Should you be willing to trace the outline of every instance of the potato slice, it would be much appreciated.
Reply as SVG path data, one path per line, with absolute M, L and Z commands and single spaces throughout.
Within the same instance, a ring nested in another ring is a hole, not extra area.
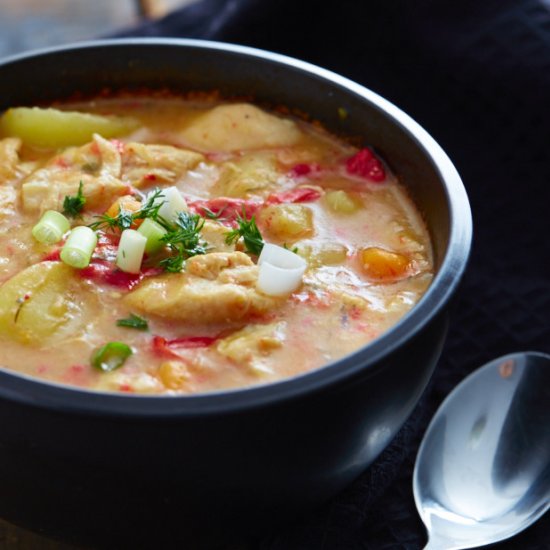
M 325 265 L 339 265 L 344 263 L 348 256 L 349 250 L 345 244 L 338 242 L 327 242 L 305 241 L 297 243 L 297 253 L 307 261 L 310 267 L 317 267 Z
M 7 136 L 12 136 L 21 138 L 25 144 L 42 147 L 55 148 L 86 144 L 91 140 L 94 133 L 100 134 L 107 139 L 129 133 L 139 125 L 138 121 L 130 117 L 107 116 L 71 111 L 63 111 L 51 108 L 44 109 L 36 107 L 18 107 L 9 109 L 0 118 L 0 132 Z
M 204 151 L 222 151 L 226 152 L 249 149 L 254 149 L 289 146 L 296 144 L 301 139 L 302 134 L 298 127 L 293 121 L 275 116 L 247 103 L 237 103 L 217 106 L 194 119 L 182 132 L 182 136 L 191 146 Z
M 60 262 L 41 262 L 25 269 L 0 286 L 0 336 L 16 340 L 25 344 L 39 346 L 75 336 L 76 331 L 82 326 L 81 312 L 83 305 L 76 292 L 79 283 L 70 267 Z
M 262 209 L 258 217 L 259 221 L 268 232 L 272 236 L 283 241 L 294 241 L 300 238 L 312 236 L 314 232 L 313 217 L 313 212 L 309 207 L 299 204 L 276 204 Z
M 359 198 L 343 190 L 334 190 L 326 193 L 325 200 L 330 210 L 338 214 L 351 214 L 357 211 L 361 206 L 361 202 Z

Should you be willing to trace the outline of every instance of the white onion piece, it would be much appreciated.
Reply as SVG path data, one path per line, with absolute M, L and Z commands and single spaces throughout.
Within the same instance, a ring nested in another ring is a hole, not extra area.
M 127 229 L 122 232 L 117 253 L 116 265 L 123 271 L 129 273 L 140 273 L 141 265 L 143 259 L 147 238 L 137 231 L 132 229 Z
M 159 209 L 158 214 L 168 222 L 173 223 L 177 218 L 179 213 L 188 210 L 188 207 L 186 202 L 179 190 L 174 186 L 162 190 L 162 194 L 155 200 L 155 204 L 163 202 L 162 206 Z
M 298 288 L 302 281 L 302 277 L 307 267 L 307 262 L 302 258 L 291 251 L 277 245 L 266 243 L 263 248 L 258 260 L 258 263 L 260 267 L 257 286 L 260 291 L 267 295 L 278 296 L 289 294 Z

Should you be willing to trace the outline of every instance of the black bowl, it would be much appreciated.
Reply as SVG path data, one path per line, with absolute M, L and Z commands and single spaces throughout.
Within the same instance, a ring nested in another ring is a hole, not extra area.
M 138 40 L 90 42 L 11 58 L 0 64 L 0 110 L 15 105 L 44 103 L 73 96 L 76 91 L 88 96 L 109 89 L 219 90 L 223 96 L 253 96 L 257 101 L 302 110 L 337 134 L 361 137 L 376 148 L 409 190 L 424 217 L 432 237 L 437 274 L 425 297 L 394 327 L 371 344 L 342 359 L 307 374 L 265 386 L 187 397 L 154 397 L 98 393 L 47 383 L 0 369 L 0 515 L 17 524 L 61 538 L 106 547 L 205 547 L 259 531 L 314 507 L 342 489 L 365 470 L 394 437 L 417 403 L 439 358 L 446 331 L 446 310 L 467 262 L 471 238 L 471 214 L 465 190 L 451 162 L 434 140 L 403 112 L 374 93 L 338 75 L 295 59 L 239 46 L 191 40 Z M 338 108 L 344 108 L 350 115 L 340 118 Z

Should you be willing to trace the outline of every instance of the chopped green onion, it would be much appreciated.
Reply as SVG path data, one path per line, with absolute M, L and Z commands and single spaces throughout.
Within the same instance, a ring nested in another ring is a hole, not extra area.
M 166 245 L 161 239 L 168 232 L 160 224 L 149 218 L 147 218 L 141 224 L 137 231 L 147 239 L 145 247 L 145 253 L 149 254 L 153 254 L 157 252 Z
M 148 330 L 148 321 L 139 316 L 131 313 L 128 318 L 120 319 L 116 321 L 116 325 L 118 326 L 140 330 Z
M 38 242 L 46 244 L 53 244 L 59 242 L 63 236 L 70 228 L 70 223 L 64 215 L 56 211 L 48 210 L 43 215 L 38 223 L 32 228 L 32 235 Z
M 86 226 L 78 226 L 71 231 L 60 253 L 60 257 L 63 262 L 73 267 L 80 269 L 87 267 L 90 263 L 91 257 L 97 244 L 97 235 L 93 230 Z
M 188 210 L 187 203 L 178 189 L 174 186 L 160 190 L 161 192 L 155 202 L 155 204 L 162 201 L 163 202 L 158 211 L 158 216 L 170 223 L 174 223 L 177 219 L 180 212 L 184 212 Z
M 122 232 L 117 254 L 116 265 L 123 271 L 129 273 L 140 273 L 141 265 L 143 259 L 147 238 L 143 235 L 132 229 L 127 229 Z
M 122 366 L 124 363 L 133 353 L 132 349 L 127 344 L 120 342 L 109 342 L 95 351 L 92 356 L 91 361 L 93 367 L 104 372 L 110 372 Z

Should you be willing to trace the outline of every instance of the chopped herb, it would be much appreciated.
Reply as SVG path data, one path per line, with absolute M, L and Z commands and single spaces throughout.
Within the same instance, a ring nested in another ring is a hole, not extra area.
M 162 197 L 164 197 L 163 190 L 161 189 L 154 189 L 156 190 L 149 194 L 143 204 L 140 210 L 134 213 L 134 219 L 143 219 L 150 218 L 156 221 L 158 217 L 158 212 L 165 202 L 164 200 L 158 200 Z
M 77 194 L 74 196 L 65 196 L 63 204 L 63 213 L 68 216 L 72 217 L 76 217 L 80 216 L 86 202 L 86 199 L 83 194 L 83 183 L 81 179 L 79 186 Z
M 109 342 L 95 351 L 92 356 L 91 361 L 93 367 L 104 372 L 110 372 L 122 366 L 124 363 L 133 353 L 132 349 L 127 344 L 120 342 Z
M 186 259 L 183 254 L 176 254 L 176 255 L 168 257 L 160 261 L 159 264 L 166 272 L 177 273 L 182 271 L 185 259 Z
M 217 212 L 215 212 L 210 209 L 206 207 L 202 207 L 201 209 L 204 213 L 204 216 L 209 219 L 215 220 L 219 220 L 226 209 L 228 205 L 226 205 Z
M 225 240 L 227 244 L 233 244 L 241 237 L 242 237 L 247 251 L 258 256 L 260 254 L 264 245 L 264 241 L 255 221 L 255 217 L 253 216 L 248 220 L 244 211 L 243 212 L 243 216 L 238 215 L 236 220 L 239 227 L 227 233 Z
M 283 246 L 284 249 L 289 250 L 294 253 L 297 254 L 298 254 L 298 248 L 299 247 L 295 246 L 292 248 L 291 248 L 286 244 L 288 243 L 284 243 Z
M 115 217 L 104 214 L 97 217 L 98 221 L 92 223 L 88 226 L 95 230 L 104 229 L 118 229 L 122 231 L 131 227 L 135 220 L 151 218 L 155 221 L 162 221 L 158 214 L 159 210 L 165 201 L 158 201 L 159 197 L 163 196 L 161 189 L 157 189 L 146 198 L 140 209 L 135 212 L 128 211 L 121 207 L 119 209 L 119 213 Z
M 184 262 L 189 257 L 206 253 L 206 243 L 200 239 L 200 233 L 204 225 L 205 220 L 197 214 L 194 214 L 184 211 L 179 213 L 173 226 L 163 221 L 162 225 L 168 232 L 159 239 L 170 248 L 172 255 L 159 263 L 166 271 L 173 272 L 178 272 L 182 270 Z
M 126 318 L 120 319 L 116 321 L 116 325 L 121 327 L 132 328 L 138 330 L 148 330 L 148 322 L 144 319 L 139 316 L 132 313 Z
M 30 298 L 30 294 L 25 294 L 25 296 L 21 297 L 16 300 L 17 305 L 18 304 L 14 318 L 14 323 L 17 323 L 20 314 L 23 307 L 27 302 Z

